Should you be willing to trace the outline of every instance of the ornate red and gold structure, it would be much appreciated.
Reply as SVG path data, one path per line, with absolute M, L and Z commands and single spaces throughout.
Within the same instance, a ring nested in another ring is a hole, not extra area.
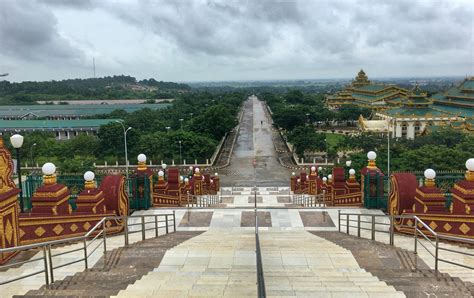
M 54 164 L 48 163 L 43 166 L 44 178 L 44 184 L 38 188 L 32 197 L 32 210 L 28 213 L 19 213 L 18 195 L 19 191 L 12 180 L 13 165 L 10 153 L 4 146 L 2 138 L 0 138 L 0 248 L 7 248 L 16 246 L 84 235 L 97 223 L 106 216 L 122 215 L 128 215 L 128 199 L 125 189 L 125 179 L 121 176 L 105 176 L 99 190 L 96 186 L 93 178 L 85 181 L 85 189 L 80 194 L 77 200 L 77 211 L 72 211 L 68 202 L 70 194 L 69 189 L 56 181 L 55 168 Z M 112 219 L 106 222 L 109 234 L 123 230 L 122 221 Z M 14 254 L 0 254 L 0 264 L 4 263 L 14 256 Z M 90 172 L 86 176 L 90 178 Z
M 191 179 L 181 176 L 178 168 L 170 168 L 167 172 L 167 181 L 165 178 L 164 171 L 160 171 L 158 174 L 158 181 L 155 185 L 155 189 L 153 197 L 153 206 L 158 207 L 168 207 L 185 206 L 186 204 L 195 202 L 195 196 L 206 195 L 213 195 L 218 193 L 220 189 L 220 181 L 217 172 L 213 177 L 209 174 L 202 174 L 199 168 L 195 168 Z
M 469 159 L 466 163 L 467 170 L 465 175 L 465 179 L 455 183 L 451 190 L 452 197 L 452 201 L 450 205 L 446 204 L 446 198 L 443 192 L 435 186 L 435 173 L 432 169 L 425 170 L 425 181 L 423 186 L 417 186 L 418 183 L 416 178 L 413 174 L 405 173 L 400 173 L 392 175 L 391 180 L 391 192 L 389 198 L 389 213 L 395 215 L 416 215 L 430 227 L 434 232 L 444 235 L 470 238 L 474 238 L 474 214 L 471 210 L 474 205 L 474 159 Z M 409 218 L 398 219 L 397 224 L 402 226 L 396 226 L 399 232 L 413 233 L 413 229 L 414 221 Z M 424 226 L 419 226 L 420 229 L 424 230 Z M 426 231 L 427 236 L 431 234 Z
M 351 169 L 352 173 L 346 182 L 344 169 L 341 167 L 334 167 L 332 173 L 326 178 L 321 179 L 316 172 L 316 167 L 312 166 L 309 171 L 309 175 L 304 171 L 297 177 L 293 172 L 290 181 L 290 189 L 295 194 L 323 195 L 327 206 L 361 206 L 362 202 L 362 195 L 359 183 L 355 179 L 355 171 Z
M 18 225 L 18 219 L 19 209 L 17 201 L 18 201 L 18 195 L 20 191 L 15 185 L 12 179 L 13 165 L 10 152 L 4 147 L 2 136 L 0 134 L 0 248 L 6 248 L 18 246 L 20 241 Z M 4 263 L 14 256 L 17 253 L 0 253 L 0 264 Z

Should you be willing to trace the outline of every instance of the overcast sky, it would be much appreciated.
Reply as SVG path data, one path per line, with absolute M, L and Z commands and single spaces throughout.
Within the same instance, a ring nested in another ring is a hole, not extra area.
M 353 77 L 361 67 L 366 71 L 369 77 L 400 77 L 417 76 L 474 75 L 474 0 L 390 0 L 340 1 L 336 0 L 268 1 L 258 0 L 239 1 L 119 0 L 0 0 L 0 73 L 11 73 L 6 79 L 14 81 L 93 77 L 92 62 L 94 56 L 97 76 L 128 74 L 140 79 L 153 77 L 160 80 L 173 81 L 200 81 L 343 78 Z

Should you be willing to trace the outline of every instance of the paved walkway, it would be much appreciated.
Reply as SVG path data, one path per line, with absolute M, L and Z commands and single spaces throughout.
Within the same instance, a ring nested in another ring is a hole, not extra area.
M 244 106 L 244 112 L 236 142 L 231 158 L 229 167 L 220 170 L 221 184 L 224 186 L 251 186 L 255 185 L 262 186 L 288 185 L 291 172 L 289 169 L 282 167 L 278 160 L 278 155 L 275 150 L 272 139 L 271 120 L 265 112 L 262 102 L 255 97 L 249 97 Z M 256 161 L 256 167 L 252 166 L 254 158 Z
M 226 231 L 210 230 L 177 246 L 166 253 L 159 267 L 137 282 L 119 293 L 118 297 L 150 296 L 159 297 L 215 296 L 246 297 L 257 296 L 256 273 L 255 238 L 253 231 L 237 230 Z M 349 251 L 331 242 L 304 231 L 271 232 L 267 231 L 260 234 L 267 296 L 307 296 L 332 297 L 404 297 L 403 293 L 397 291 L 359 267 L 357 262 Z

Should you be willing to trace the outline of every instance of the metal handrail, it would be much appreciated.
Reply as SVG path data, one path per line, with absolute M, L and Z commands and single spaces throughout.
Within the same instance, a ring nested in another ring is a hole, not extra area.
M 107 250 L 106 242 L 107 234 L 107 226 L 106 224 L 108 220 L 122 220 L 125 224 L 123 234 L 125 238 L 125 246 L 129 245 L 129 227 L 137 224 L 128 224 L 128 219 L 133 218 L 141 218 L 141 230 L 136 232 L 142 232 L 142 240 L 146 239 L 145 231 L 150 229 L 145 229 L 145 224 L 155 223 L 155 238 L 159 235 L 159 229 L 166 228 L 167 235 L 172 225 L 174 233 L 176 230 L 176 225 L 175 210 L 173 213 L 165 214 L 142 215 L 130 216 L 108 216 L 104 217 L 91 229 L 84 235 L 65 239 L 55 240 L 32 244 L 0 249 L 0 253 L 8 253 L 33 249 L 43 249 L 43 257 L 35 258 L 28 260 L 13 262 L 0 266 L 0 269 L 6 269 L 18 265 L 22 265 L 42 260 L 44 261 L 44 269 L 31 273 L 0 282 L 0 285 L 9 283 L 43 273 L 45 274 L 45 284 L 54 283 L 54 270 L 63 267 L 76 263 L 84 261 L 85 269 L 88 269 L 88 259 L 102 244 L 105 257 Z M 84 257 L 60 265 L 54 266 L 53 261 L 53 257 L 55 257 L 79 251 L 84 250 Z M 83 247 L 74 249 L 59 253 L 53 254 L 51 250 L 54 245 L 75 244 L 82 241 Z M 103 241 L 88 253 L 88 248 L 95 240 L 99 239 L 100 235 Z M 145 222 L 146 217 L 152 217 L 156 220 L 149 222 Z M 165 217 L 165 221 L 159 221 L 157 217 Z M 159 226 L 159 223 L 166 222 L 164 226 Z M 98 233 L 92 239 L 90 238 L 94 233 Z
M 262 298 L 266 297 L 266 293 L 263 268 L 259 237 L 258 215 L 257 196 L 257 189 L 258 188 L 254 187 L 254 197 L 255 219 L 255 232 L 256 254 L 257 277 L 258 294 L 258 297 L 262 297 Z
M 367 230 L 371 231 L 371 239 L 375 241 L 375 232 L 388 233 L 390 238 L 389 241 L 390 245 L 394 246 L 395 223 L 395 219 L 404 219 L 408 218 L 416 220 L 413 226 L 403 225 L 397 225 L 400 227 L 406 227 L 413 228 L 414 232 L 414 254 L 418 254 L 418 243 L 434 258 L 435 264 L 435 271 L 438 272 L 438 262 L 443 262 L 473 270 L 474 270 L 474 267 L 452 261 L 445 259 L 439 257 L 439 250 L 447 251 L 463 255 L 474 257 L 474 253 L 463 252 L 459 250 L 441 247 L 438 240 L 444 240 L 461 242 L 461 243 L 474 245 L 474 239 L 443 235 L 436 232 L 416 215 L 410 215 L 406 214 L 402 215 L 368 214 L 354 213 L 343 213 L 338 209 L 338 228 L 340 233 L 342 225 L 346 227 L 346 233 L 350 235 L 350 228 L 357 228 L 357 236 L 360 237 L 360 230 Z M 382 217 L 389 218 L 390 223 L 388 224 L 374 221 L 376 217 Z M 434 253 L 420 241 L 419 235 L 425 239 L 434 249 Z M 389 231 L 376 230 L 376 225 L 380 225 L 389 226 Z M 370 222 L 360 220 L 361 216 L 365 216 L 373 218 Z M 361 227 L 361 223 L 371 223 L 371 228 L 367 228 Z M 431 234 L 427 236 L 418 225 L 419 224 Z M 349 216 L 357 216 L 357 220 L 351 220 Z M 357 226 L 350 225 L 350 222 L 357 222 Z M 343 221 L 342 216 L 345 216 L 345 224 Z

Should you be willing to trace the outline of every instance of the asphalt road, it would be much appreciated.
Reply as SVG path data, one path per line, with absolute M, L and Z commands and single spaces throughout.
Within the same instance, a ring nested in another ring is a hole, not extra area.
M 220 170 L 221 186 L 288 186 L 291 171 L 281 166 L 278 160 L 278 156 L 274 148 L 272 139 L 271 120 L 265 113 L 263 104 L 255 97 L 249 97 L 244 106 L 244 111 L 239 133 L 236 142 L 234 150 L 232 154 L 229 167 Z

